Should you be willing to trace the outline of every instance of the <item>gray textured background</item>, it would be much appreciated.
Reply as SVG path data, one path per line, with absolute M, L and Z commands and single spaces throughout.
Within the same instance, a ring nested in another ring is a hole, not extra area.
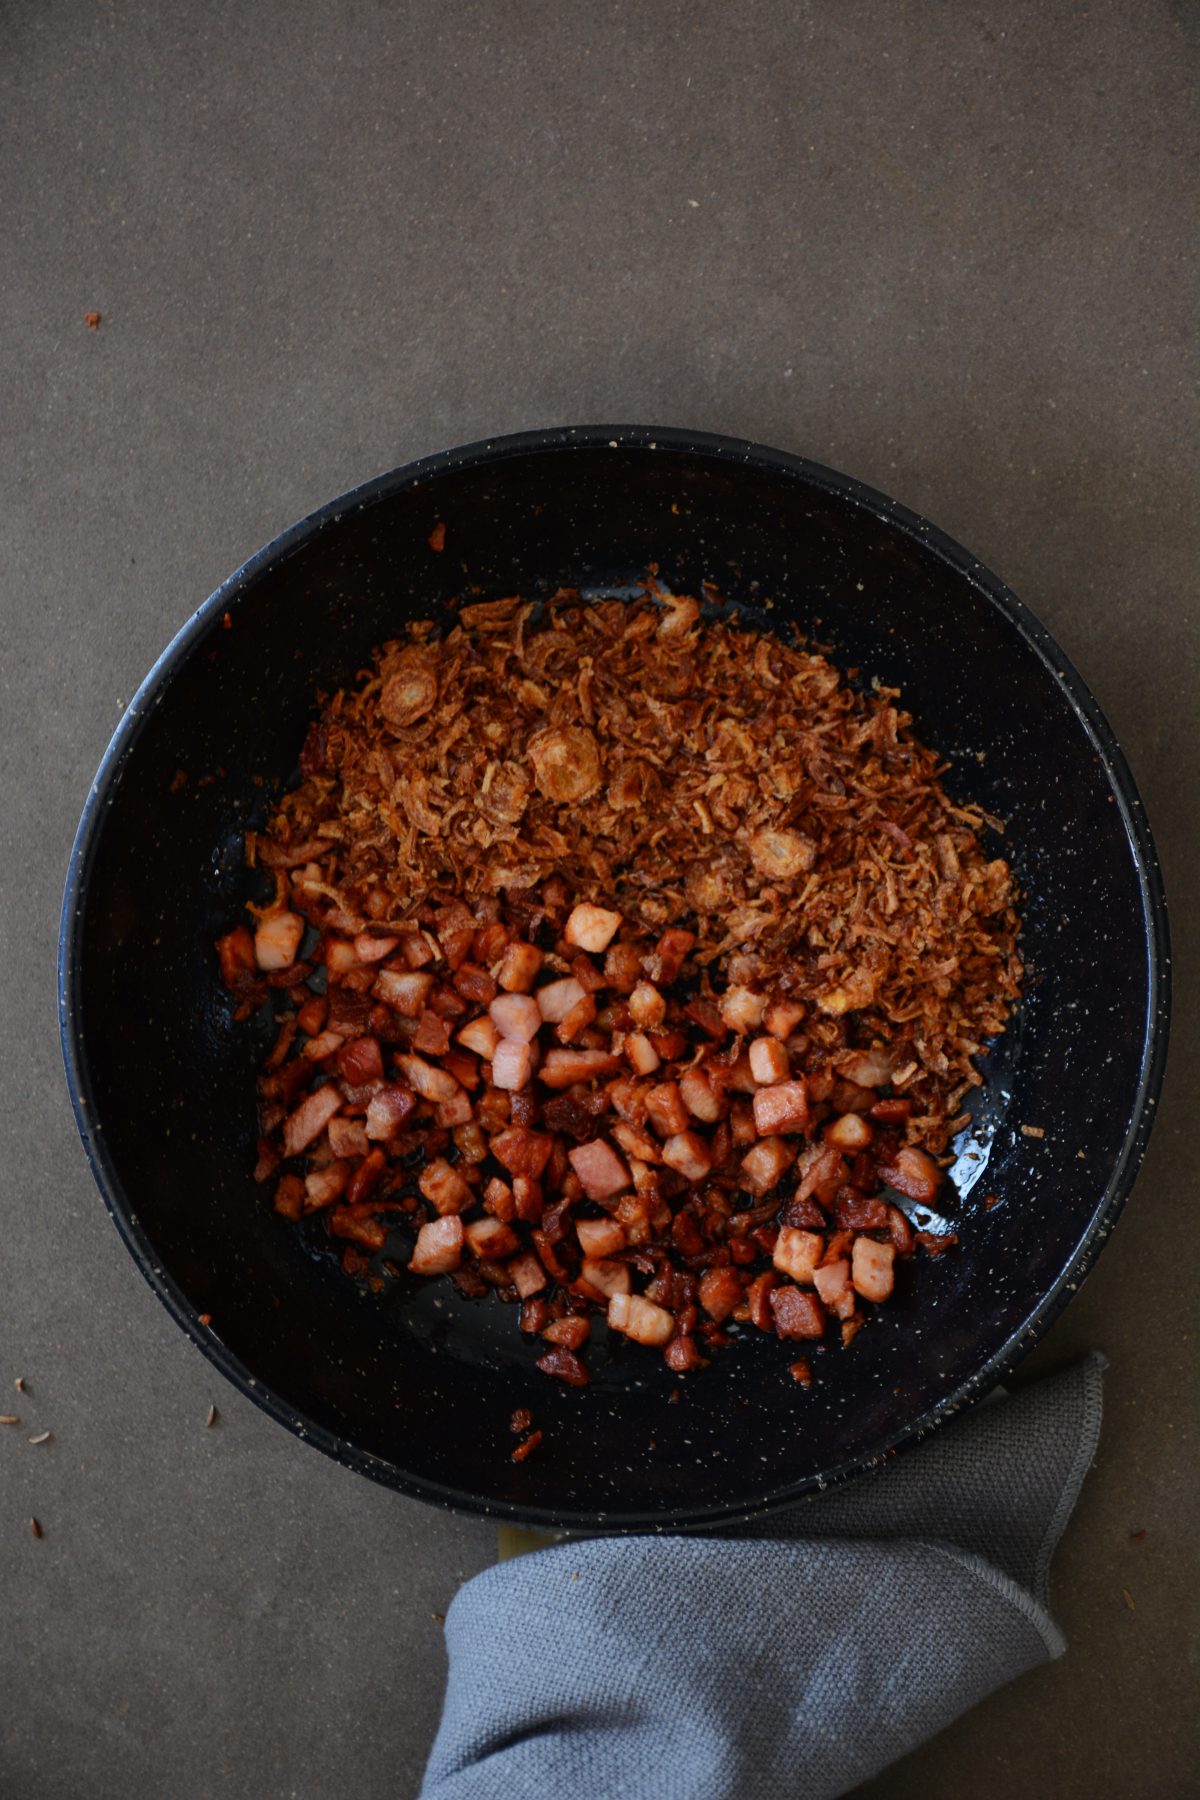
M 445 444 L 530 425 L 606 418 L 695 425 L 792 447 L 861 476 L 929 515 L 1005 576 L 1068 647 L 1124 741 L 1160 837 L 1180 953 L 1195 944 L 1197 419 L 1189 361 L 1196 215 L 1196 6 L 690 0 L 158 2 L 0 4 L 0 460 L 0 868 L 5 1106 L 0 1111 L 0 1411 L 19 1410 L 23 1426 L 0 1430 L 0 1781 L 6 1800 L 413 1794 L 441 1697 L 440 1612 L 460 1580 L 494 1556 L 495 1530 L 398 1500 L 300 1446 L 222 1385 L 161 1312 L 119 1242 L 90 1183 L 62 1089 L 52 993 L 56 917 L 68 846 L 89 777 L 134 687 L 177 625 L 231 567 L 306 509 L 383 468 Z M 1027 1369 L 1097 1344 L 1112 1357 L 1103 1450 L 1057 1564 L 1056 1607 L 1072 1645 L 1065 1662 L 1014 1685 L 874 1786 L 889 1797 L 1184 1796 L 1196 1780 L 1195 1677 L 1184 1637 L 1196 1624 L 1194 1133 L 1197 992 L 1185 965 L 1163 1117 L 1126 1219 L 1084 1292 Z

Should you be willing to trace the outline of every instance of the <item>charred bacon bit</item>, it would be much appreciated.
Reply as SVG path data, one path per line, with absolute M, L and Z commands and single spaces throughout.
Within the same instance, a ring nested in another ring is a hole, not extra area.
M 942 1180 L 942 1172 L 928 1154 L 917 1146 L 906 1145 L 900 1147 L 893 1162 L 880 1166 L 879 1175 L 882 1180 L 907 1198 L 924 1205 L 931 1205 L 935 1198 Z
M 556 1346 L 536 1360 L 538 1369 L 548 1375 L 562 1380 L 573 1386 L 588 1385 L 589 1379 L 587 1368 L 572 1350 Z
M 785 1285 L 774 1289 L 769 1293 L 769 1304 L 778 1336 L 785 1339 L 816 1339 L 824 1336 L 825 1324 L 824 1310 L 817 1296 L 794 1286 Z

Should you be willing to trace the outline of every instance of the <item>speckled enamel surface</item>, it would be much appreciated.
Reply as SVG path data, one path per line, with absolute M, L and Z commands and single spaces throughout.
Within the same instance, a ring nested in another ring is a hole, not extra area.
M 109 748 L 81 821 L 64 908 L 60 977 L 63 1039 L 76 1111 L 98 1182 L 130 1249 L 175 1317 L 224 1371 L 280 1421 L 351 1466 L 413 1494 L 528 1521 L 650 1528 L 754 1511 L 846 1474 L 928 1429 L 989 1388 L 1071 1296 L 1111 1229 L 1146 1145 L 1165 1051 L 1168 959 L 1161 881 L 1136 789 L 1097 707 L 1047 632 L 993 576 L 929 525 L 854 482 L 802 460 L 732 440 L 644 428 L 601 427 L 521 435 L 426 459 L 334 501 L 253 558 L 197 611 L 148 676 Z M 951 788 L 1008 821 L 1003 845 L 1025 889 L 1027 1000 L 993 1055 L 944 1214 L 962 1238 L 958 1253 L 907 1267 L 897 1296 L 850 1348 L 817 1356 L 811 1391 L 790 1379 L 788 1347 L 751 1332 L 670 1402 L 676 1380 L 656 1358 L 596 1335 L 592 1387 L 579 1393 L 543 1379 L 509 1309 L 406 1278 L 375 1298 L 277 1221 L 252 1181 L 255 1067 L 269 1026 L 232 1027 L 210 944 L 250 892 L 239 836 L 292 771 L 316 690 L 351 678 L 375 642 L 466 591 L 539 594 L 566 581 L 594 594 L 624 590 L 652 562 L 681 590 L 711 580 L 761 627 L 812 634 L 840 665 L 900 687 L 920 733 L 952 760 Z M 507 1418 L 527 1404 L 547 1434 L 539 1457 L 512 1465 Z M 426 544 L 438 519 L 448 527 L 442 556 Z

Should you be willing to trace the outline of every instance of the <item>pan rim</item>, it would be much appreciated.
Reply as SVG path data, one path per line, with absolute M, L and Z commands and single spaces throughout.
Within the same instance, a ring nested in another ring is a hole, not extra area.
M 677 427 L 602 424 L 542 428 L 475 441 L 402 464 L 330 500 L 282 531 L 224 580 L 175 633 L 148 672 L 116 728 L 90 785 L 70 854 L 58 936 L 58 996 L 60 1044 L 72 1109 L 93 1177 L 115 1225 L 142 1274 L 178 1326 L 232 1384 L 278 1422 L 343 1465 L 413 1498 L 502 1521 L 547 1528 L 632 1532 L 693 1530 L 771 1512 L 862 1474 L 979 1399 L 1006 1376 L 1057 1317 L 1094 1263 L 1126 1203 L 1148 1144 L 1166 1063 L 1170 1006 L 1170 948 L 1164 884 L 1149 822 L 1126 758 L 1095 698 L 1056 640 L 1012 590 L 965 548 L 923 517 L 866 484 L 797 454 L 736 438 Z M 1037 656 L 1083 728 L 1113 794 L 1134 859 L 1140 893 L 1147 976 L 1146 1022 L 1129 1127 L 1074 1259 L 994 1354 L 925 1415 L 828 1471 L 766 1490 L 755 1499 L 651 1511 L 548 1507 L 494 1500 L 405 1471 L 312 1421 L 267 1386 L 205 1325 L 176 1282 L 164 1269 L 126 1193 L 96 1112 L 79 1010 L 83 920 L 89 881 L 112 792 L 150 714 L 214 617 L 236 609 L 263 571 L 286 560 L 345 516 L 455 470 L 539 454 L 606 449 L 677 453 L 758 468 L 832 495 L 914 539 L 935 555 L 1006 619 Z

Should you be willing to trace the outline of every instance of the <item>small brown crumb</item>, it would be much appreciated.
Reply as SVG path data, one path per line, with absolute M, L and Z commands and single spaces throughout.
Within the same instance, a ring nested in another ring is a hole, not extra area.
M 671 1390 L 668 1396 L 668 1403 L 673 1404 L 678 1404 L 681 1398 L 681 1389 L 677 1384 Z
M 446 530 L 444 522 L 439 521 L 435 526 L 429 536 L 428 541 L 429 547 L 432 551 L 440 553 L 444 550 Z
M 1131 1594 L 1127 1588 L 1122 1587 L 1121 1591 L 1124 1602 L 1128 1610 L 1132 1613 L 1136 1611 L 1135 1603 Z
M 515 1462 L 522 1462 L 537 1449 L 543 1440 L 544 1434 L 540 1429 L 530 1433 L 514 1450 L 511 1454 L 511 1459 Z
M 1135 1543 L 1139 1543 L 1145 1540 L 1147 1536 L 1147 1531 L 1144 1527 L 1134 1531 L 1129 1534 L 1129 1541 Z
M 219 1415 L 215 1404 L 210 1404 L 206 1417 L 206 1426 L 211 1427 L 216 1423 Z
M 1020 1128 L 1022 1134 L 1030 1138 L 1037 1139 L 1042 1139 L 1046 1136 L 1043 1128 L 1031 1125 L 1022 1124 Z
M 807 1359 L 801 1357 L 789 1365 L 790 1372 L 794 1380 L 807 1388 L 813 1386 L 813 1376 L 811 1365 Z
M 445 1615 L 437 1611 L 431 1611 L 430 1617 L 436 1623 L 441 1624 L 445 1624 Z
M 94 331 L 99 330 L 102 320 L 101 312 L 92 310 L 84 313 L 84 322 L 87 328 Z
M 226 630 L 231 630 L 233 625 L 231 613 L 227 610 L 223 615 L 221 620 L 222 628 Z
M 41 1525 L 36 1517 L 31 1517 L 30 1522 L 30 1530 L 33 1537 L 39 1539 L 43 1537 L 43 1530 Z
M 210 1325 L 212 1321 L 212 1315 L 206 1312 L 199 1315 L 199 1322 L 202 1326 L 206 1327 Z
M 1000 1203 L 1000 1197 L 994 1193 L 990 1193 L 983 1198 L 983 1205 L 986 1210 L 991 1210 Z
M 186 785 L 188 778 L 187 772 L 183 768 L 179 768 L 176 772 L 169 786 L 169 792 L 174 793 L 179 791 Z
M 51 1438 L 52 1434 L 50 1430 L 46 1430 L 42 1432 L 29 1437 L 28 1442 L 32 1445 L 39 1445 L 46 1442 Z
M 26 1385 L 24 1377 L 18 1376 L 14 1382 L 14 1386 L 17 1392 L 26 1392 Z
M 532 1425 L 532 1412 L 526 1408 L 517 1408 L 512 1414 L 508 1428 L 514 1433 L 518 1434 L 528 1431 Z
M 19 1425 L 20 1421 L 19 1416 L 15 1415 L 0 1415 L 0 1425 L 14 1426 Z

